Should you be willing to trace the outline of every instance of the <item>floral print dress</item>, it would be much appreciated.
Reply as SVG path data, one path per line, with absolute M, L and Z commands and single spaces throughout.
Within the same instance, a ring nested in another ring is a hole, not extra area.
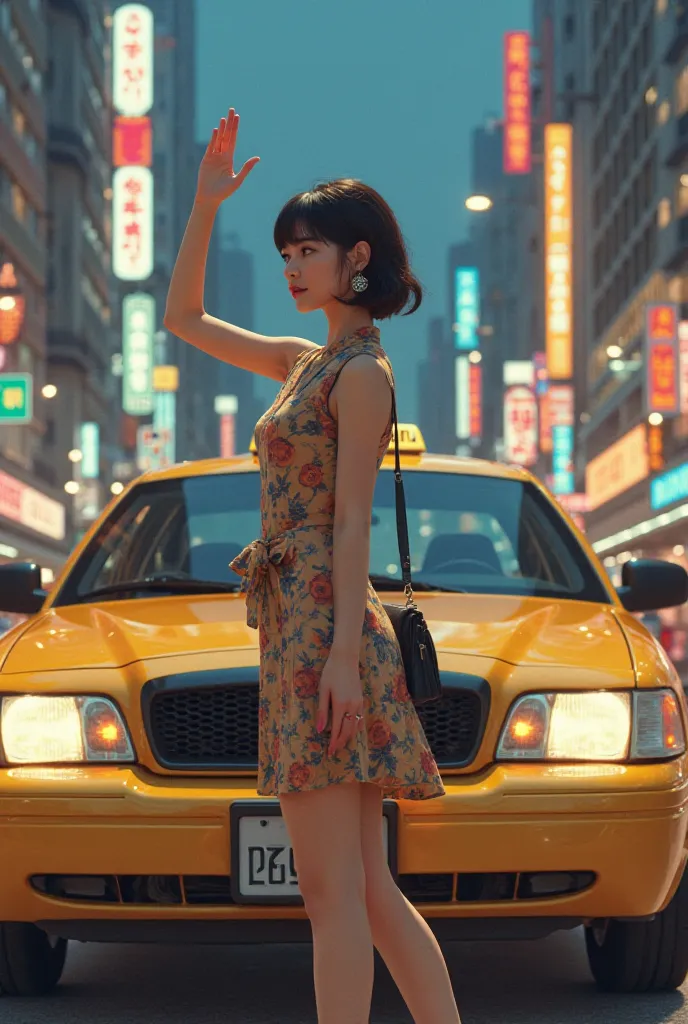
M 261 473 L 261 536 L 232 561 L 231 568 L 243 577 L 242 587 L 247 599 L 247 624 L 259 630 L 260 664 L 258 793 L 276 795 L 354 781 L 376 783 L 388 798 L 425 799 L 444 794 L 443 784 L 407 688 L 397 638 L 381 603 L 370 582 L 359 654 L 366 726 L 333 755 L 328 755 L 329 725 L 320 735 L 316 730 L 319 681 L 333 640 L 334 628 L 332 569 L 337 436 L 337 423 L 328 409 L 328 399 L 341 368 L 352 358 L 362 354 L 372 355 L 381 363 L 393 385 L 391 366 L 380 344 L 378 328 L 364 328 L 333 344 L 300 355 L 273 404 L 256 425 L 256 441 Z M 391 423 L 380 441 L 378 469 L 391 437 Z

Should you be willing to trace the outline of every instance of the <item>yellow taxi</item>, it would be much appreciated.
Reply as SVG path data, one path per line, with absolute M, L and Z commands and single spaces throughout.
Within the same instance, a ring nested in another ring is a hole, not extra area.
M 246 625 L 244 600 L 228 562 L 259 533 L 259 474 L 255 456 L 187 463 L 141 476 L 111 503 L 73 554 L 48 595 L 40 589 L 40 566 L 19 563 L 0 567 L 0 607 L 29 617 L 0 639 L 0 983 L 5 994 L 45 994 L 59 982 L 69 941 L 237 942 L 308 941 L 311 935 L 278 802 L 256 794 L 259 659 L 256 633 Z M 520 468 L 427 453 L 420 432 L 410 424 L 400 430 L 416 595 L 436 642 L 443 684 L 443 699 L 418 711 L 447 786 L 445 796 L 429 801 L 385 801 L 387 851 L 400 887 L 442 939 L 533 938 L 583 925 L 590 966 L 601 990 L 660 991 L 681 985 L 688 969 L 688 933 L 686 703 L 677 675 L 662 649 L 632 613 L 685 602 L 688 578 L 681 567 L 656 561 L 627 562 L 620 591 L 615 591 L 585 539 L 534 477 Z M 401 600 L 392 455 L 387 454 L 377 481 L 372 518 L 371 579 L 384 600 Z

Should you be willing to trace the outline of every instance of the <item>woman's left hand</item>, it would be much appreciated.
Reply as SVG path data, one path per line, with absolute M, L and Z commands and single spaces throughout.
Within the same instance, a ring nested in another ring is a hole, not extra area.
M 325 728 L 331 703 L 332 721 L 331 734 L 327 752 L 330 756 L 345 746 L 352 737 L 364 728 L 363 707 L 363 694 L 357 658 L 342 657 L 335 652 L 331 651 L 322 673 L 319 688 L 319 702 L 316 723 L 316 727 L 319 733 Z

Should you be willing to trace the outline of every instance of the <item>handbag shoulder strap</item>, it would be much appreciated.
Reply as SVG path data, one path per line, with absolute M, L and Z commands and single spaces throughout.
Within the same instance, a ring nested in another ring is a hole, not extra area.
M 394 431 L 395 463 L 394 475 L 395 479 L 395 497 L 398 543 L 403 583 L 408 605 L 414 605 L 412 582 L 410 548 L 405 497 L 400 463 L 398 417 L 397 416 L 395 387 L 392 381 L 391 385 L 392 397 L 392 415 Z

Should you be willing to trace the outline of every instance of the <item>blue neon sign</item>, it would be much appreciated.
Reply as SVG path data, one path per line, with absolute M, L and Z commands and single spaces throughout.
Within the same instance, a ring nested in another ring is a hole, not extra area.
M 455 327 L 456 337 L 455 348 L 462 350 L 478 349 L 479 341 L 477 330 L 479 324 L 480 308 L 479 271 L 474 267 L 457 267 L 455 271 Z
M 573 425 L 554 425 L 552 429 L 553 452 L 552 456 L 553 476 L 553 491 L 555 495 L 565 495 L 574 493 L 574 475 L 572 469 L 574 433 Z
M 650 482 L 650 502 L 652 510 L 658 510 L 681 499 L 688 498 L 688 461 L 656 477 Z

